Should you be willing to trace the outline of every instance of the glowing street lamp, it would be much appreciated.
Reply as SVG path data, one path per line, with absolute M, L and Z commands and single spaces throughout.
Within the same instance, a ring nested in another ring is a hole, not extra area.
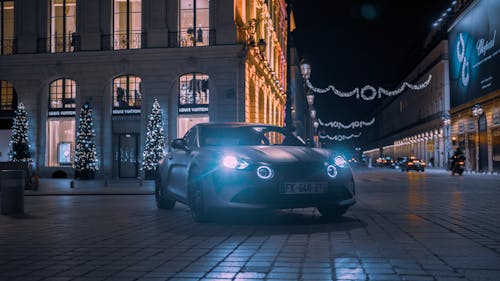
M 475 165 L 475 169 L 477 173 L 479 170 L 479 149 L 480 145 L 479 140 L 480 142 L 479 135 L 479 125 L 478 123 L 479 119 L 483 113 L 483 109 L 480 104 L 475 104 L 472 108 L 472 114 L 475 120 Z
M 310 138 L 314 138 L 313 124 L 311 124 L 316 118 L 316 111 L 313 106 L 314 102 L 314 94 L 308 89 L 307 84 L 311 74 L 311 66 L 308 60 L 304 58 L 300 61 L 300 69 L 301 75 L 303 79 L 303 84 L 304 90 L 307 94 L 306 95 L 306 99 L 309 107 L 310 113 L 310 117 L 311 117 L 310 121 L 306 122 L 310 128 L 311 128 L 309 132 Z
M 442 119 L 444 127 L 444 150 L 446 158 L 446 163 L 448 163 L 450 156 L 450 147 L 451 149 L 450 140 L 450 132 L 451 120 L 450 116 L 447 112 L 443 115 Z

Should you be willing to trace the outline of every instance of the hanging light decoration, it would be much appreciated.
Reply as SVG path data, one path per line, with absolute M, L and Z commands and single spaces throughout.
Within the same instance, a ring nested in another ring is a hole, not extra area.
M 322 139 L 327 139 L 337 141 L 341 141 L 348 140 L 352 138 L 357 138 L 361 136 L 361 132 L 357 133 L 359 134 L 352 134 L 348 136 L 346 135 L 337 135 L 331 136 L 327 134 L 322 134 L 318 136 Z
M 403 82 L 403 83 L 398 89 L 390 91 L 383 88 L 379 86 L 378 90 L 374 87 L 370 85 L 365 86 L 360 89 L 356 88 L 350 91 L 346 92 L 341 91 L 337 89 L 332 85 L 330 85 L 326 88 L 323 89 L 314 87 L 308 79 L 306 83 L 308 87 L 313 91 L 317 93 L 326 93 L 331 91 L 337 96 L 346 98 L 354 96 L 358 99 L 362 98 L 363 99 L 368 101 L 373 100 L 376 98 L 380 98 L 384 95 L 389 96 L 394 96 L 399 94 L 403 92 L 407 88 L 414 90 L 420 90 L 428 86 L 433 77 L 430 73 L 427 80 L 420 84 L 411 84 L 407 82 Z
M 339 129 L 353 129 L 360 128 L 364 126 L 369 126 L 375 123 L 375 118 L 372 118 L 372 120 L 368 122 L 362 121 L 354 121 L 347 125 L 345 125 L 339 121 L 331 121 L 326 123 L 322 121 L 322 120 L 318 118 L 318 121 L 321 126 L 329 127 Z

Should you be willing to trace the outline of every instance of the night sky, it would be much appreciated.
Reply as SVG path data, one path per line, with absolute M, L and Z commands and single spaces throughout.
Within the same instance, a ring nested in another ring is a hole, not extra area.
M 340 90 L 346 91 L 369 84 L 376 88 L 383 87 L 389 90 L 397 88 L 402 80 L 417 62 L 417 58 L 421 57 L 424 42 L 431 30 L 433 22 L 450 6 L 451 0 L 423 0 L 419 1 L 383 0 L 378 1 L 360 0 L 323 1 L 315 0 L 294 0 L 294 15 L 297 28 L 293 33 L 293 40 L 300 56 L 310 60 L 312 71 L 310 80 L 315 87 L 324 88 L 331 84 Z M 356 120 L 370 121 L 370 115 L 379 102 L 339 98 L 330 93 L 317 95 L 315 105 L 319 118 L 325 121 L 341 121 L 346 124 Z M 330 135 L 341 133 L 341 131 L 333 130 Z

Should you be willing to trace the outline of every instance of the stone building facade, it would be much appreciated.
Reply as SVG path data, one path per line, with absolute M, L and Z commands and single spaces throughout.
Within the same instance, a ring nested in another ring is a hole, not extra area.
M 86 101 L 93 109 L 95 136 L 100 168 L 98 178 L 137 178 L 140 174 L 140 165 L 147 121 L 154 98 L 158 99 L 163 110 L 166 136 L 168 140 L 183 136 L 189 127 L 199 122 L 224 121 L 259 122 L 283 126 L 287 72 L 286 52 L 287 30 L 286 4 L 283 0 L 45 0 L 15 0 L 1 2 L 3 25 L 8 32 L 1 33 L 3 51 L 0 56 L 0 80 L 2 84 L 0 120 L 1 139 L 8 139 L 13 111 L 19 101 L 25 103 L 30 119 L 30 135 L 35 166 L 44 178 L 63 171 L 69 178 L 74 174 L 71 167 L 79 110 Z M 2 142 L 0 160 L 5 161 L 9 146 Z

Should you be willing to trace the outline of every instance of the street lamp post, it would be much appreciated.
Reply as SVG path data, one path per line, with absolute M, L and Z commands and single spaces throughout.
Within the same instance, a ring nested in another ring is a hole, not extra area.
M 307 81 L 309 80 L 311 72 L 311 66 L 308 61 L 309 60 L 303 59 L 302 59 L 300 63 L 300 70 L 303 82 L 304 91 L 308 94 L 306 94 L 306 98 L 308 106 L 308 110 L 310 111 L 310 116 L 313 119 L 316 118 L 316 113 L 313 106 L 314 102 L 314 94 L 308 89 L 307 85 Z M 307 138 L 312 139 L 314 135 L 313 131 L 312 120 L 308 118 L 310 117 L 307 115 L 306 115 L 304 120 L 307 125 L 308 128 L 310 128 L 308 133 L 307 134 Z M 314 114 L 313 112 L 314 109 Z
M 447 113 L 446 112 L 442 118 L 444 127 L 444 143 L 445 163 L 447 169 L 448 165 L 447 166 L 450 157 L 450 153 L 449 153 L 451 145 L 450 144 L 450 131 L 451 119 L 449 114 Z
M 475 104 L 472 108 L 472 114 L 475 120 L 475 171 L 478 172 L 479 170 L 479 149 L 480 145 L 479 140 L 479 122 L 478 124 L 479 119 L 483 113 L 483 109 L 480 104 Z

